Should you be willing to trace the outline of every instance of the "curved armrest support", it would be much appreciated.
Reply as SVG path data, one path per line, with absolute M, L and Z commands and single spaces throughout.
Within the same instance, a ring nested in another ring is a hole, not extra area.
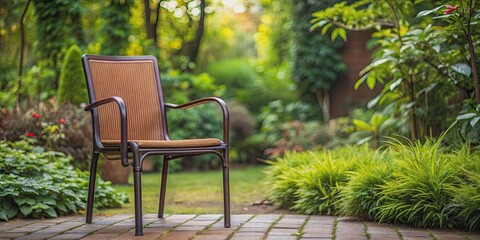
M 114 96 L 109 98 L 103 99 L 90 104 L 85 107 L 85 111 L 91 111 L 98 107 L 112 102 L 116 103 L 119 109 L 120 119 L 120 146 L 121 162 L 124 167 L 131 165 L 128 162 L 128 157 L 127 126 L 127 113 L 124 101 L 121 97 Z
M 186 109 L 210 102 L 214 102 L 218 104 L 220 107 L 223 113 L 223 141 L 228 147 L 229 143 L 229 115 L 228 108 L 226 104 L 222 99 L 215 97 L 206 97 L 189 102 L 181 104 L 176 105 L 178 104 L 165 103 L 166 108 L 179 109 Z

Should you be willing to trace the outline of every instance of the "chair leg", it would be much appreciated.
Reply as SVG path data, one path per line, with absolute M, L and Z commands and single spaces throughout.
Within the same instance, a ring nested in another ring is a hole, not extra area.
M 166 156 L 164 156 L 162 168 L 162 174 L 160 190 L 159 204 L 158 213 L 158 218 L 163 218 L 165 201 L 166 191 L 166 187 L 168 171 L 168 160 Z
M 227 148 L 223 153 L 223 182 L 224 202 L 224 227 L 226 228 L 230 228 L 231 224 L 230 211 L 230 196 L 229 175 L 229 151 Z
M 142 169 L 141 162 L 142 162 L 139 151 L 138 145 L 134 142 L 129 142 L 129 146 L 132 151 L 133 155 L 133 163 L 134 185 L 134 194 L 135 216 L 135 236 L 143 236 L 142 210 L 142 190 L 141 179 Z
M 134 186 L 135 216 L 135 236 L 143 236 L 143 232 L 142 213 L 142 200 L 141 179 L 141 169 L 140 171 L 136 171 L 134 167 Z
M 93 206 L 94 200 L 95 186 L 96 176 L 97 166 L 99 155 L 99 153 L 97 153 L 93 152 L 92 157 L 92 159 L 90 169 L 89 183 L 88 190 L 87 202 L 86 211 L 86 223 L 92 223 Z

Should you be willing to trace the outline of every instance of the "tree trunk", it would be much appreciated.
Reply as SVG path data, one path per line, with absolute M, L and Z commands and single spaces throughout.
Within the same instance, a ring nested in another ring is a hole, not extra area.
M 471 25 L 471 18 L 473 14 L 472 10 L 470 10 L 470 13 L 469 18 L 467 22 L 467 30 L 466 39 L 468 44 L 470 57 L 470 62 L 472 73 L 473 81 L 475 92 L 475 100 L 477 104 L 480 104 L 480 86 L 477 69 L 476 60 L 475 50 L 472 38 Z
M 330 120 L 330 98 L 328 90 L 324 91 L 320 91 L 316 92 L 316 96 L 317 102 L 321 108 L 323 113 L 323 119 L 324 123 L 328 123 Z
M 17 104 L 16 108 L 17 112 L 21 112 L 21 103 L 23 96 L 21 92 L 23 89 L 22 83 L 23 73 L 24 53 L 25 49 L 25 40 L 24 19 L 29 6 L 31 0 L 28 0 L 25 5 L 19 22 L 21 35 L 21 42 L 20 59 L 18 71 L 18 83 Z
M 150 1 L 148 0 L 144 0 L 144 10 L 145 22 L 145 26 L 147 37 L 147 39 L 152 39 L 154 43 L 154 46 L 157 47 L 158 41 L 158 35 L 157 30 L 159 21 L 160 9 L 160 2 L 162 1 L 157 2 L 156 9 L 154 10 L 150 8 Z M 155 13 L 154 17 L 156 18 L 152 19 L 152 13 Z
M 206 5 L 205 0 L 201 0 L 200 5 L 200 17 L 197 28 L 195 38 L 190 48 L 189 49 L 188 55 L 189 61 L 195 63 L 199 51 L 200 45 L 204 30 L 205 18 L 205 9 Z

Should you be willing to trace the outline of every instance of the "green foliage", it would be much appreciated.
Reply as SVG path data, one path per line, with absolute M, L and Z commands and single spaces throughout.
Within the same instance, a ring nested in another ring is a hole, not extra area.
M 382 192 L 383 196 L 379 200 L 383 202 L 378 208 L 378 217 L 380 221 L 389 221 L 405 223 L 416 227 L 433 228 L 455 227 L 456 223 L 452 216 L 448 214 L 448 205 L 452 202 L 453 194 L 451 190 L 456 184 L 454 176 L 458 174 L 457 169 L 450 165 L 446 158 L 440 146 L 440 141 L 433 142 L 428 141 L 424 144 L 417 142 L 414 143 L 410 142 L 406 145 L 393 141 L 391 143 L 393 148 L 398 155 L 395 164 L 395 168 L 393 173 L 394 179 L 382 186 Z
M 76 160 L 71 163 L 77 167 L 83 169 L 87 169 L 92 149 L 92 142 L 90 116 L 82 109 L 70 103 L 66 103 L 58 105 L 53 101 L 48 103 L 41 103 L 37 106 L 22 113 L 11 111 L 4 109 L 0 112 L 0 139 L 10 141 L 17 141 L 26 135 L 37 140 L 38 144 L 49 150 L 59 151 L 71 156 Z
M 266 182 L 269 187 L 269 199 L 278 204 L 284 208 L 290 208 L 297 199 L 295 193 L 297 191 L 296 180 L 298 177 L 303 175 L 302 170 L 306 169 L 301 166 L 308 166 L 312 161 L 312 154 L 305 152 L 299 153 L 286 153 L 283 158 L 268 162 L 270 165 L 266 172 Z
M 332 42 L 330 39 L 315 32 L 309 31 L 310 27 L 310 22 L 312 13 L 328 7 L 332 1 L 315 1 L 304 0 L 300 1 L 295 1 L 292 10 L 293 19 L 292 23 L 293 37 L 292 57 L 293 65 L 293 78 L 296 82 L 303 97 L 311 103 L 318 103 L 318 93 L 329 90 L 336 80 L 337 82 L 345 70 L 345 65 L 342 61 L 338 50 L 344 45 L 341 41 Z
M 269 193 L 270 199 L 282 207 L 294 209 L 306 214 L 338 214 L 339 208 L 337 202 L 341 187 L 345 185 L 348 179 L 348 173 L 358 167 L 356 166 L 365 161 L 373 155 L 368 148 L 349 148 L 340 148 L 335 151 L 322 151 L 312 152 L 286 153 L 283 157 L 276 160 L 267 162 L 271 165 L 266 172 L 266 181 L 271 187 Z
M 381 187 L 388 181 L 392 179 L 392 164 L 384 159 L 387 154 L 379 152 L 371 158 L 360 164 L 357 170 L 350 173 L 349 180 L 348 182 L 341 190 L 339 198 L 340 211 L 341 215 L 354 216 L 368 220 L 375 220 L 375 217 L 378 211 L 377 207 L 383 203 L 378 200 L 383 196 Z
M 346 160 L 339 158 L 334 158 L 328 153 L 324 152 L 319 154 L 313 155 L 313 163 L 305 167 L 302 176 L 297 179 L 296 184 L 297 190 L 295 194 L 297 198 L 292 208 L 306 214 L 318 214 L 333 215 L 338 214 L 338 205 L 337 203 L 340 191 L 340 186 L 343 186 L 347 181 L 348 177 L 347 173 L 353 169 L 356 162 Z
M 222 114 L 218 105 L 214 103 L 210 103 L 183 110 L 168 110 L 167 114 L 169 133 L 170 139 L 183 139 L 209 137 L 213 137 L 221 139 L 223 138 Z M 185 73 L 183 74 L 177 71 L 170 71 L 162 76 L 162 86 L 166 102 L 177 104 L 185 103 L 185 102 L 200 98 L 212 96 L 221 96 L 226 88 L 222 85 L 217 85 L 212 77 L 205 73 L 196 75 Z M 181 160 L 183 168 L 196 169 L 207 169 L 219 167 L 219 159 L 213 155 L 199 156 L 200 160 L 191 161 L 190 159 Z
M 64 51 L 73 44 L 81 43 L 83 40 L 83 36 L 80 16 L 82 9 L 81 3 L 78 1 L 60 0 L 49 1 L 51 0 L 38 0 L 33 1 L 36 15 L 37 17 L 37 38 L 40 46 L 37 50 L 38 54 L 45 60 L 45 66 L 57 68 L 59 66 L 61 59 L 62 51 Z
M 30 139 L 14 142 L 0 141 L 0 148 L 0 190 L 0 218 L 6 220 L 17 217 L 52 218 L 62 215 L 76 213 L 85 207 L 88 183 L 88 173 L 76 170 L 68 163 L 72 160 L 60 152 L 46 151 L 41 147 L 34 146 L 35 141 Z M 99 179 L 96 188 L 97 197 L 95 203 L 95 207 L 119 207 L 128 200 L 125 195 L 114 192 L 110 184 Z
M 110 0 L 105 2 L 100 11 L 103 18 L 103 21 L 101 29 L 101 33 L 103 38 L 101 46 L 101 54 L 120 55 L 124 54 L 129 45 L 129 41 L 128 38 L 130 34 L 131 26 L 129 23 L 129 19 L 131 15 L 130 10 L 134 2 L 133 0 Z
M 479 228 L 480 168 L 478 164 L 480 156 L 476 150 L 465 146 L 461 149 L 452 151 L 441 145 L 443 139 L 429 140 L 424 143 L 407 141 L 405 145 L 396 140 L 392 139 L 386 148 L 374 151 L 367 147 L 355 148 L 340 148 L 311 153 L 307 152 L 291 153 L 275 161 L 271 161 L 267 172 L 267 182 L 270 187 L 269 195 L 271 200 L 283 207 L 310 214 L 331 214 L 352 216 L 375 221 L 400 223 L 422 228 L 443 228 L 464 227 L 474 230 Z
M 88 95 L 86 86 L 86 82 L 81 61 L 82 54 L 80 49 L 77 45 L 72 45 L 67 52 L 63 62 L 61 72 L 59 85 L 58 92 L 58 103 L 70 102 L 76 105 L 80 105 L 82 103 L 88 103 Z
M 248 103 L 250 96 L 248 90 L 250 89 L 249 84 L 250 86 L 256 77 L 256 73 L 252 65 L 248 59 L 229 59 L 216 62 L 210 64 L 207 69 L 207 73 L 211 75 L 217 82 L 222 84 L 226 86 L 225 98 L 235 98 L 239 101 L 243 103 Z
M 470 19 L 473 26 L 480 16 L 477 1 L 473 1 L 469 3 L 448 1 L 448 4 L 456 4 L 459 9 L 448 12 L 446 6 L 447 1 L 438 1 L 433 4 L 425 1 L 381 1 L 363 0 L 348 4 L 344 2 L 337 4 L 330 8 L 314 13 L 313 28 L 322 27 L 322 35 L 331 30 L 331 37 L 335 38 L 347 30 L 374 30 L 372 36 L 377 47 L 371 63 L 361 71 L 361 77 L 355 86 L 357 88 L 364 83 L 372 90 L 377 84 L 383 84 L 383 90 L 378 96 L 368 103 L 369 109 L 378 106 L 391 109 L 389 117 L 408 122 L 411 139 L 421 139 L 432 134 L 437 135 L 452 123 L 462 104 L 462 99 L 469 99 L 474 96 L 474 85 L 471 80 L 473 71 L 469 63 L 474 64 L 470 59 L 475 55 L 472 48 L 468 49 L 469 38 L 477 39 L 480 33 L 475 27 L 469 27 Z M 438 23 L 439 19 L 448 23 Z M 433 13 L 440 15 L 432 18 Z M 469 105 L 468 100 L 463 104 Z M 455 87 L 459 91 L 452 91 Z

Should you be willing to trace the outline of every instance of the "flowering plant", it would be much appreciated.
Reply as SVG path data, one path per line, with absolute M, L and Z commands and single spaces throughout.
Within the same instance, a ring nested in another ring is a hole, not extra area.
M 45 102 L 37 105 L 34 109 L 30 109 L 22 113 L 15 112 L 4 109 L 0 109 L 0 140 L 16 141 L 22 139 L 35 141 L 37 145 L 42 146 L 48 150 L 52 150 L 62 152 L 72 156 L 75 160 L 74 165 L 83 169 L 87 168 L 92 145 L 91 140 L 90 116 L 76 105 L 70 104 L 64 104 L 57 106 L 55 102 Z

